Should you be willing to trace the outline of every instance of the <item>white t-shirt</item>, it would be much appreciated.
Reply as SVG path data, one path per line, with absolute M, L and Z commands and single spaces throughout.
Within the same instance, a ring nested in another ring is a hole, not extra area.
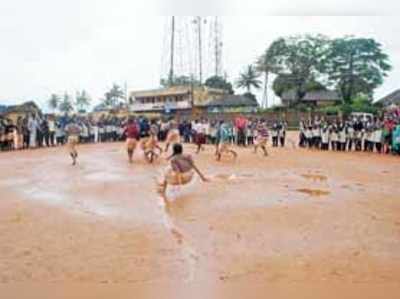
M 48 123 L 50 133 L 51 132 L 55 132 L 55 122 L 53 120 L 49 120 Z

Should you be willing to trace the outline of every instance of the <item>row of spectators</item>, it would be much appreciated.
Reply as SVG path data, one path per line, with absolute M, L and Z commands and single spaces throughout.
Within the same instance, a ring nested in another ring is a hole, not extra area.
M 400 153 L 400 110 L 397 109 L 392 111 L 387 112 L 383 118 L 373 117 L 351 117 L 345 120 L 339 119 L 328 121 L 323 118 L 314 117 L 314 119 L 302 120 L 300 126 L 299 146 L 314 149 L 340 151 L 359 151 L 383 153 Z
M 300 126 L 299 146 L 324 150 L 347 151 L 363 151 L 385 153 L 395 153 L 400 151 L 400 109 L 395 109 L 386 113 L 383 118 L 353 117 L 345 120 L 341 119 L 327 121 L 323 118 L 315 117 L 314 119 L 302 120 Z M 8 119 L 0 119 L 0 150 L 14 150 L 55 146 L 64 144 L 66 140 L 65 126 L 69 121 L 68 117 L 41 116 L 32 114 L 25 117 L 19 117 L 15 123 Z M 85 143 L 112 142 L 124 140 L 123 131 L 128 118 L 108 117 L 102 117 L 96 121 L 89 117 L 76 117 L 81 130 L 80 142 Z M 217 143 L 219 125 L 219 121 L 203 118 L 192 121 L 182 119 L 177 124 L 182 140 L 187 143 L 195 143 L 198 135 L 204 136 L 204 143 L 211 144 Z M 239 146 L 246 146 L 253 145 L 257 136 L 257 119 L 240 116 L 233 120 L 225 122 L 230 142 Z M 158 127 L 158 139 L 164 142 L 171 126 L 171 120 L 157 119 L 150 120 L 140 116 L 137 120 L 140 127 L 140 134 L 146 137 L 152 124 Z M 285 146 L 287 124 L 283 121 L 272 121 L 268 124 L 273 147 Z
M 0 119 L 0 150 L 14 150 L 55 146 L 65 144 L 66 138 L 65 127 L 70 119 L 67 117 L 55 117 L 51 115 L 41 116 L 33 114 L 25 117 L 19 117 L 15 123 L 8 119 Z M 77 116 L 76 121 L 81 128 L 80 143 L 91 143 L 120 141 L 124 139 L 123 133 L 127 118 L 109 117 L 103 117 L 96 121 L 91 118 Z M 183 141 L 187 143 L 195 143 L 198 135 L 204 136 L 204 143 L 213 144 L 217 143 L 217 134 L 219 127 L 219 121 L 203 118 L 192 121 L 186 120 L 182 120 L 178 122 L 178 128 Z M 226 122 L 230 143 L 242 146 L 253 145 L 257 135 L 257 120 L 243 117 L 239 117 L 234 120 Z M 140 127 L 140 134 L 146 137 L 151 124 L 155 124 L 158 129 L 158 139 L 164 142 L 171 127 L 171 121 L 164 119 L 157 119 L 149 120 L 143 117 L 139 117 L 137 121 Z M 286 128 L 287 126 L 285 122 L 274 122 L 270 124 L 272 132 L 272 140 L 274 146 L 285 146 Z

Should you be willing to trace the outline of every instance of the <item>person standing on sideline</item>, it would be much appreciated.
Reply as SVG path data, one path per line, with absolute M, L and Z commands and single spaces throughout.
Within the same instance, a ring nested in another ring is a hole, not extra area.
M 50 145 L 50 134 L 49 127 L 48 123 L 47 118 L 43 118 L 41 125 L 41 130 L 43 138 L 43 140 L 47 147 L 51 146 Z
M 54 117 L 50 117 L 49 115 L 47 121 L 48 119 L 49 136 L 49 142 L 51 146 L 54 146 L 55 144 L 55 135 L 56 125 Z
M 235 126 L 237 130 L 237 144 L 240 146 L 245 146 L 246 140 L 245 142 L 246 136 L 246 130 L 248 122 L 246 118 L 244 116 L 240 115 L 235 120 Z
M 35 148 L 36 146 L 36 141 L 37 125 L 37 119 L 34 113 L 29 117 L 28 121 L 29 139 L 29 147 L 31 148 Z
M 285 146 L 286 137 L 286 133 L 287 125 L 285 121 L 281 121 L 279 125 L 279 129 L 278 134 L 281 148 Z

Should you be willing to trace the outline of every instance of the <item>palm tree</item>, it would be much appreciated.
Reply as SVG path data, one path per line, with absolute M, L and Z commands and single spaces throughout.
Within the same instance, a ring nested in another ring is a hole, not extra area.
M 60 103 L 60 97 L 56 94 L 52 94 L 49 100 L 48 101 L 48 105 L 54 112 L 57 109 Z
M 84 90 L 83 89 L 80 93 L 79 90 L 76 94 L 76 100 L 75 104 L 79 111 L 83 111 L 90 105 L 91 99 L 91 98 L 88 93 Z
M 256 65 L 257 71 L 258 71 L 264 74 L 263 98 L 262 103 L 262 107 L 266 108 L 268 105 L 268 93 L 269 75 L 274 72 L 275 68 L 273 64 L 273 61 L 269 60 L 268 53 L 265 53 L 257 60 Z
M 108 107 L 113 108 L 117 106 L 120 102 L 121 99 L 125 99 L 125 93 L 119 85 L 115 84 L 113 84 L 113 86 L 109 91 L 105 93 L 105 97 L 103 101 L 103 104 Z
M 58 109 L 59 107 L 60 112 L 65 112 L 63 113 L 67 114 L 72 111 L 73 111 L 73 106 L 72 102 L 71 97 L 66 91 L 62 100 L 59 104 Z
M 263 106 L 266 107 L 268 106 L 268 86 L 270 74 L 276 74 L 278 75 L 281 71 L 281 66 L 279 62 L 279 56 L 282 52 L 286 42 L 282 39 L 278 39 L 272 43 L 258 59 L 256 63 L 256 67 L 258 71 L 264 74 L 263 101 Z
M 238 80 L 236 82 L 236 86 L 239 88 L 245 88 L 247 91 L 247 93 L 251 93 L 251 88 L 254 88 L 253 87 L 257 89 L 261 88 L 262 81 L 258 79 L 260 75 L 257 71 L 253 65 L 248 65 L 244 72 L 240 73 Z

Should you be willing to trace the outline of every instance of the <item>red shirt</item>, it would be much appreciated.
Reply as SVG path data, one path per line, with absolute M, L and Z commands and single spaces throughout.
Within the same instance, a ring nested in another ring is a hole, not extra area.
M 388 121 L 385 121 L 384 125 L 385 129 L 389 132 L 392 132 L 395 126 L 395 125 L 394 121 L 390 120 L 386 120 Z
M 139 137 L 139 129 L 137 125 L 135 124 L 130 124 L 126 126 L 125 130 L 124 134 L 125 133 L 127 138 L 136 139 Z
M 242 129 L 246 128 L 247 124 L 247 119 L 243 117 L 239 117 L 235 119 L 235 125 L 238 129 Z

